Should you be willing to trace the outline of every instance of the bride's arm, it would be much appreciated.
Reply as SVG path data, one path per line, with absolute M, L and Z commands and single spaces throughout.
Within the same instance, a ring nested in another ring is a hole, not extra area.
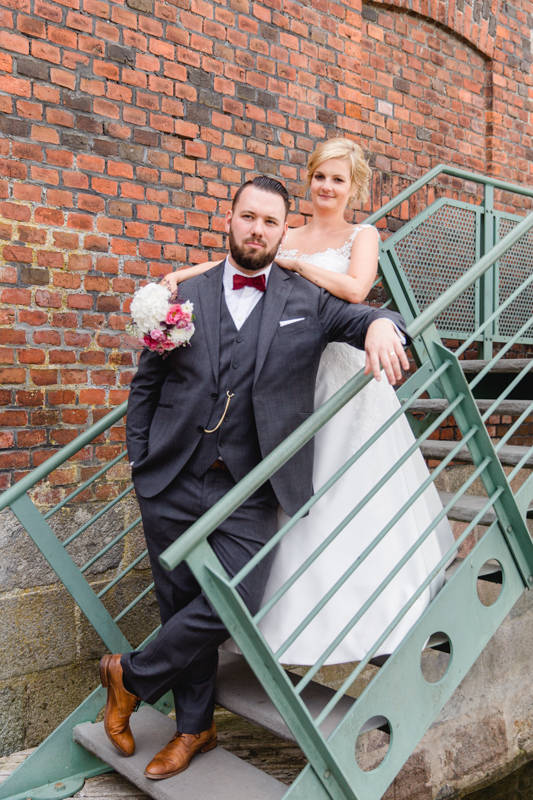
M 298 272 L 305 278 L 338 297 L 351 303 L 360 303 L 366 298 L 376 278 L 379 252 L 379 241 L 375 228 L 362 228 L 356 235 L 352 245 L 350 264 L 346 274 L 339 274 L 314 265 L 299 258 L 293 259 L 276 259 L 276 263 L 283 268 Z
M 180 269 L 164 276 L 161 283 L 172 291 L 172 292 L 176 290 L 178 284 L 183 281 L 201 274 L 205 272 L 220 263 L 220 261 L 208 261 L 194 266 Z

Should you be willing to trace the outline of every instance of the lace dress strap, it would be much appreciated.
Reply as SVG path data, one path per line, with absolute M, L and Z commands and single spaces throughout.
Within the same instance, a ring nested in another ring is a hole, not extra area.
M 282 241 L 276 257 L 283 258 L 295 258 L 299 257 L 303 259 L 310 260 L 314 259 L 318 256 L 325 254 L 338 256 L 342 258 L 349 259 L 353 242 L 360 231 L 366 228 L 372 228 L 376 233 L 379 241 L 380 237 L 378 230 L 372 225 L 364 223 L 356 225 L 347 240 L 338 248 L 329 248 L 325 251 L 318 253 L 311 254 L 300 251 L 296 248 L 292 249 L 284 249 L 283 245 L 288 235 L 288 232 Z

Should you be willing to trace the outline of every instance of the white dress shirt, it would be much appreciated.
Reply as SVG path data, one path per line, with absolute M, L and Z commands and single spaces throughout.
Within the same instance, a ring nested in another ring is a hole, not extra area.
M 252 286 L 246 286 L 237 290 L 233 290 L 233 279 L 234 275 L 242 275 L 244 274 L 231 265 L 228 258 L 226 258 L 224 268 L 224 274 L 223 281 L 226 304 L 238 331 L 242 326 L 263 295 L 264 293 Z M 254 273 L 254 275 L 265 275 L 265 281 L 267 285 L 271 268 L 271 264 L 263 270 Z

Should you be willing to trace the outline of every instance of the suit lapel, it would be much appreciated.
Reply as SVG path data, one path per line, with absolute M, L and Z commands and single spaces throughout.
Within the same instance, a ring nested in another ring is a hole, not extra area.
M 222 283 L 225 261 L 205 272 L 203 276 L 206 280 L 199 285 L 198 297 L 200 308 L 200 315 L 205 333 L 210 358 L 216 382 L 218 383 L 220 351 L 220 308 L 222 293 Z
M 290 278 L 290 274 L 273 263 L 268 281 L 266 292 L 263 300 L 264 304 L 259 333 L 258 348 L 254 378 L 255 383 L 262 369 L 273 338 L 279 326 L 279 322 L 285 306 L 292 289 L 292 282 Z

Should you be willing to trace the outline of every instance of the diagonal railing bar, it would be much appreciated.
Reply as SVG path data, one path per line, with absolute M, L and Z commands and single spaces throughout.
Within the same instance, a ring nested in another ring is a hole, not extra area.
M 418 450 L 420 442 L 428 438 L 431 433 L 449 416 L 450 411 L 447 409 L 424 433 L 392 466 L 388 471 L 337 526 L 318 548 L 314 551 L 282 586 L 265 606 L 269 606 L 269 610 L 344 529 L 360 512 L 375 495 L 386 484 L 399 468 L 410 459 L 414 452 Z M 430 474 L 423 489 L 419 487 L 416 493 L 394 516 L 386 525 L 381 532 L 374 537 L 372 541 L 358 558 L 345 572 L 328 592 L 313 608 L 300 624 L 274 654 L 278 659 L 298 637 L 307 625 L 319 612 L 350 576 L 374 550 L 401 517 L 405 509 L 426 490 L 433 480 Z M 460 395 L 453 404 L 453 409 L 464 399 L 464 395 Z
M 71 557 L 63 547 L 55 534 L 26 493 L 11 502 L 11 509 L 25 528 L 48 562 L 107 647 L 113 652 L 124 652 L 130 649 L 129 642 L 115 623 L 102 603 L 98 601 L 93 589 L 78 569 Z
M 517 375 L 505 390 L 500 395 L 482 416 L 484 422 L 493 412 L 495 408 L 497 408 L 498 404 L 511 394 L 511 393 L 533 367 L 533 359 L 531 359 L 531 363 L 525 366 Z
M 230 582 L 233 587 L 237 586 L 255 567 L 281 540 L 296 523 L 300 519 L 306 514 L 337 481 L 379 438 L 394 423 L 438 378 L 447 367 L 443 365 L 437 372 L 433 373 L 394 414 L 358 449 L 310 499 L 302 507 L 258 552 L 234 577 Z
M 112 589 L 115 585 L 141 562 L 148 554 L 148 550 L 146 548 L 133 562 L 118 575 L 97 594 L 97 598 L 100 599 Z
M 15 484 L 3 492 L 0 498 L 0 511 L 11 505 L 13 501 L 17 499 L 40 481 L 47 478 L 49 474 L 82 449 L 100 435 L 124 417 L 126 413 L 127 400 L 106 414 L 101 420 L 92 425 L 60 450 L 52 455 L 45 461 L 22 478 Z
M 84 565 L 80 568 L 80 572 L 83 573 L 125 537 L 130 532 L 141 523 L 142 520 L 140 516 L 135 520 L 113 539 Z
M 396 626 L 401 620 L 448 562 L 458 551 L 460 547 L 479 523 L 488 510 L 493 507 L 495 502 L 503 492 L 503 488 L 498 488 L 471 521 L 463 532 L 440 560 L 410 599 L 402 608 L 371 648 L 364 658 L 345 680 L 315 720 L 315 723 L 318 727 L 331 712 L 362 672 Z M 492 525 L 498 525 L 497 519 Z
M 125 451 L 119 454 L 95 473 L 70 494 L 59 503 L 43 515 L 44 519 L 48 519 L 65 506 L 65 505 L 76 497 L 93 483 L 100 477 L 107 472 L 117 463 L 126 457 L 128 451 Z
M 117 623 L 127 614 L 153 589 L 155 584 L 152 582 L 124 609 L 113 619 Z
M 471 438 L 477 429 L 473 429 L 451 450 L 419 488 L 413 496 L 395 515 L 381 532 L 351 566 L 350 574 L 361 565 L 362 561 L 368 556 L 401 517 L 408 506 L 421 495 L 446 467 Z M 254 622 L 259 622 L 278 601 L 285 592 L 305 571 L 314 560 L 321 554 L 340 531 L 334 529 L 327 539 L 326 543 L 322 543 L 300 566 L 291 577 L 269 600 L 254 617 Z M 314 610 L 317 614 L 331 597 L 326 597 L 315 606 Z M 292 642 L 298 637 L 291 635 Z M 281 646 L 285 649 L 285 643 Z M 300 635 L 301 629 L 297 633 Z M 302 622 L 302 631 L 304 626 Z
M 133 485 L 131 485 L 125 489 L 104 507 L 100 510 L 63 542 L 63 547 L 67 546 L 97 521 L 133 490 Z
M 475 388 L 478 384 L 499 361 L 503 360 L 503 357 L 518 340 L 521 336 L 523 332 L 533 325 L 533 320 L 529 320 L 512 338 L 507 341 L 505 345 L 474 378 L 469 383 L 471 389 Z
M 533 273 L 504 301 L 498 307 L 476 330 L 470 337 L 465 340 L 459 348 L 455 350 L 455 355 L 458 357 L 464 353 L 492 323 L 498 319 L 503 311 L 533 282 Z
M 506 443 L 520 427 L 525 420 L 533 413 L 533 401 L 517 419 L 505 434 L 495 446 L 495 451 L 497 454 Z
M 359 621 L 382 591 L 398 573 L 435 528 L 451 509 L 458 499 L 464 495 L 469 487 L 491 461 L 488 457 L 477 469 L 468 480 L 440 512 L 406 553 L 362 606 L 353 616 L 343 629 L 317 660 L 297 685 L 296 691 L 300 694 L 324 664 L 327 659 L 349 632 Z M 456 542 L 450 549 L 448 558 L 457 552 Z M 277 659 L 279 651 L 274 655 Z
M 520 471 L 526 463 L 531 457 L 533 450 L 533 445 L 524 455 L 519 461 L 508 476 L 508 480 L 510 483 L 513 479 Z

